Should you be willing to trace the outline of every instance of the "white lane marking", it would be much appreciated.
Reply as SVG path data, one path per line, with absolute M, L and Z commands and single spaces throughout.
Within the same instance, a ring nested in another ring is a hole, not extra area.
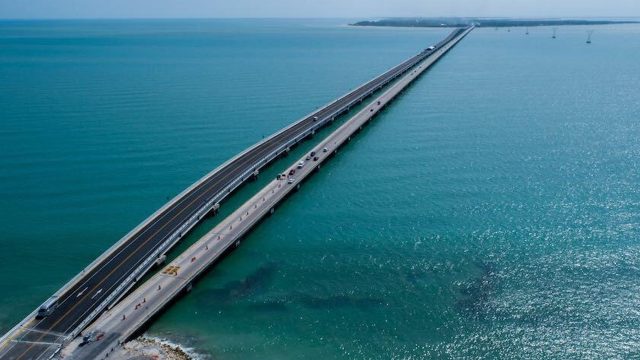
M 100 289 L 90 298 L 93 299 L 103 291 L 102 287 L 101 289 Z
M 89 287 L 86 287 L 76 295 L 76 299 L 77 298 L 83 295 L 84 293 L 88 288 Z

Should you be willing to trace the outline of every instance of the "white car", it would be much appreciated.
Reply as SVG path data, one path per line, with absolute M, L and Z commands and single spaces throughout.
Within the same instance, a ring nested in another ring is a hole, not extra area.
M 305 164 L 304 161 L 300 161 L 297 166 L 298 169 L 301 169 L 304 165 Z
M 288 184 L 292 184 L 295 180 L 294 178 L 290 177 L 289 177 L 287 182 Z

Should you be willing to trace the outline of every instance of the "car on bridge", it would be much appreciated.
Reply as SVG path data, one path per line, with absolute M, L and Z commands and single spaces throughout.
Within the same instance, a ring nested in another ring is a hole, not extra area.
M 46 301 L 42 304 L 38 310 L 36 317 L 36 319 L 41 319 L 52 314 L 58 306 L 58 296 L 52 296 Z

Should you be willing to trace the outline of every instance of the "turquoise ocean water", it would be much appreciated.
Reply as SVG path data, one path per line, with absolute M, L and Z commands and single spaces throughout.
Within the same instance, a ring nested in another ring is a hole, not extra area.
M 591 45 L 585 44 L 588 27 L 561 27 L 554 41 L 549 28 L 531 28 L 529 37 L 521 30 L 477 29 L 419 80 L 248 237 L 243 244 L 149 327 L 149 334 L 173 340 L 215 359 L 405 359 L 446 358 L 535 359 L 632 358 L 640 356 L 640 48 L 640 25 L 597 27 Z M 0 332 L 10 328 L 104 250 L 185 187 L 244 148 L 446 36 L 446 29 L 350 28 L 344 20 L 171 20 L 163 21 L 96 21 L 0 22 Z M 258 182 L 244 188 L 222 207 L 227 213 L 296 157 L 276 163 Z M 216 223 L 213 217 L 176 249 L 181 250 Z M 295 151 L 300 155 L 313 143 L 308 143 Z

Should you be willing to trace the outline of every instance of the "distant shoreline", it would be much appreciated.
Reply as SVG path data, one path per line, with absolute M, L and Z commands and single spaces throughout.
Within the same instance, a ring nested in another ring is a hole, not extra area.
M 635 24 L 640 22 L 635 20 L 596 20 L 564 19 L 502 19 L 480 18 L 390 18 L 388 19 L 361 21 L 350 24 L 350 26 L 405 27 L 462 27 L 472 25 L 479 27 L 527 27 L 550 26 L 587 25 Z

